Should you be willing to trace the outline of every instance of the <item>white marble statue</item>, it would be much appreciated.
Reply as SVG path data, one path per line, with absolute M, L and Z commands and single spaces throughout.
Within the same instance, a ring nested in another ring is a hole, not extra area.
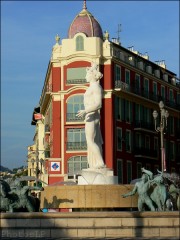
M 80 117 L 84 117 L 85 115 L 85 132 L 87 144 L 87 157 L 90 170 L 91 169 L 100 169 L 105 167 L 104 162 L 102 156 L 102 144 L 103 142 L 100 129 L 100 111 L 102 104 L 102 96 L 103 92 L 102 88 L 99 83 L 99 81 L 102 77 L 103 75 L 98 70 L 98 66 L 96 63 L 92 63 L 91 66 L 86 69 L 87 73 L 86 75 L 86 79 L 90 84 L 87 90 L 84 95 L 84 104 L 85 110 L 82 110 L 78 111 L 77 116 Z

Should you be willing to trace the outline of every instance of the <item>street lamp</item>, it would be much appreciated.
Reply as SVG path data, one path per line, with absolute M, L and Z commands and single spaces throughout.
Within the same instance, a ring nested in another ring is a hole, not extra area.
M 41 173 L 42 171 L 42 166 L 44 162 L 44 161 L 41 157 L 40 161 L 38 158 L 37 160 L 33 159 L 30 161 L 34 164 L 36 161 L 36 167 L 34 172 L 36 176 L 36 186 L 39 184 L 37 183 L 38 181 L 40 171 Z M 39 161 L 41 165 L 41 169 L 39 169 Z
M 164 140 L 164 130 L 167 126 L 167 119 L 169 116 L 169 112 L 166 110 L 165 110 L 163 101 L 161 101 L 159 102 L 160 114 L 160 122 L 158 127 L 157 125 L 157 121 L 158 113 L 155 109 L 153 112 L 153 116 L 155 123 L 155 130 L 158 132 L 160 132 L 161 140 L 161 166 L 162 172 L 166 171 L 165 166 L 165 157 Z

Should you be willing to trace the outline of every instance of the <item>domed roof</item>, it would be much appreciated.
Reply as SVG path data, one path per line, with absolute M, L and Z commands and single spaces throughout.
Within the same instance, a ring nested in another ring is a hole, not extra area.
M 75 18 L 71 24 L 69 28 L 68 34 L 68 38 L 73 38 L 75 34 L 79 33 L 83 33 L 88 37 L 99 37 L 103 39 L 103 35 L 101 27 L 99 23 L 87 9 L 86 5 L 86 1 L 84 1 L 83 9 Z

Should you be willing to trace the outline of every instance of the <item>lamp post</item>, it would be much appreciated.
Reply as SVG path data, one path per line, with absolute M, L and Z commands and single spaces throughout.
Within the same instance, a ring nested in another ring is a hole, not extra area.
M 42 166 L 44 162 L 44 160 L 42 159 L 39 160 L 39 159 L 34 160 L 33 158 L 31 161 L 33 164 L 36 163 L 35 171 L 34 172 L 36 176 L 36 186 L 38 186 L 38 181 L 39 173 L 42 172 Z M 41 164 L 41 169 L 39 169 L 39 161 Z
M 153 116 L 155 124 L 155 130 L 158 132 L 160 132 L 161 142 L 161 170 L 162 172 L 166 171 L 165 166 L 165 159 L 164 142 L 164 130 L 166 126 L 167 128 L 167 119 L 169 116 L 169 112 L 166 110 L 165 110 L 163 101 L 161 101 L 159 102 L 160 114 L 160 122 L 158 127 L 157 125 L 157 121 L 158 113 L 155 109 L 153 112 Z

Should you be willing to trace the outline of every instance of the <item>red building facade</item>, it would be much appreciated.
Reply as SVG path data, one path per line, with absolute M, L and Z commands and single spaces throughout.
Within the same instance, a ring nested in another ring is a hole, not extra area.
M 70 26 L 67 39 L 60 40 L 58 36 L 56 38 L 56 43 L 53 48 L 52 54 L 47 71 L 39 104 L 39 111 L 43 117 L 40 121 L 32 120 L 32 124 L 37 126 L 39 121 L 44 125 L 44 132 L 41 133 L 35 143 L 37 151 L 39 143 L 42 142 L 44 147 L 44 159 L 43 168 L 41 176 L 47 184 L 53 184 L 74 179 L 79 174 L 81 169 L 88 167 L 87 160 L 87 149 L 84 128 L 84 120 L 76 117 L 77 111 L 83 108 L 83 95 L 88 86 L 85 79 L 86 69 L 94 61 L 99 64 L 99 68 L 103 75 L 101 82 L 104 92 L 103 104 L 101 111 L 101 129 L 104 142 L 103 147 L 103 155 L 106 166 L 114 170 L 114 175 L 118 175 L 119 183 L 129 183 L 133 179 L 140 177 L 141 173 L 140 168 L 144 167 L 152 170 L 155 174 L 157 169 L 161 169 L 160 140 L 160 134 L 155 131 L 154 120 L 152 114 L 154 109 L 159 110 L 159 101 L 163 101 L 169 113 L 167 130 L 165 129 L 164 141 L 166 152 L 166 163 L 168 172 L 180 170 L 180 84 L 175 74 L 167 69 L 164 63 L 152 63 L 147 55 L 144 56 L 133 49 L 126 49 L 116 40 L 110 41 L 107 31 L 103 37 L 101 26 L 84 5 L 82 10 L 75 18 Z

